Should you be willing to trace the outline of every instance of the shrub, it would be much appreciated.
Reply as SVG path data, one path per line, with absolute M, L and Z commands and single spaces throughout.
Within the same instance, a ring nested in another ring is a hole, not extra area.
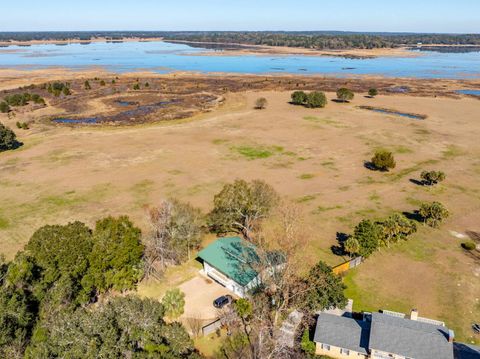
M 471 241 L 467 241 L 467 242 L 462 243 L 462 247 L 467 250 L 470 251 L 474 250 L 475 248 L 476 250 L 476 246 L 475 242 Z
M 44 100 L 40 95 L 36 94 L 32 94 L 31 96 L 31 100 L 35 103 L 37 104 L 41 104 L 45 105 L 45 101 Z
M 420 208 L 418 213 L 423 217 L 424 223 L 432 227 L 437 227 L 445 219 L 449 217 L 449 212 L 444 205 L 439 202 L 434 202 L 430 203 L 423 203 Z
M 23 123 L 18 121 L 16 122 L 16 126 L 19 130 L 20 129 L 28 130 L 29 128 L 29 127 L 28 123 L 24 122 Z
M 146 82 L 144 86 L 147 88 L 151 87 L 150 86 L 148 82 Z
M 396 167 L 396 162 L 395 162 L 393 154 L 391 152 L 384 150 L 377 150 L 371 160 L 372 165 L 377 169 L 383 171 L 387 171 Z
M 296 105 L 302 105 L 306 103 L 307 99 L 307 94 L 303 91 L 296 91 L 292 93 L 291 98 L 292 101 L 291 102 Z
M 17 147 L 18 146 L 18 142 L 16 139 L 16 134 L 9 128 L 0 123 L 0 152 L 3 151 L 13 149 Z
M 85 91 L 86 90 L 90 90 L 91 88 L 91 86 L 88 80 L 86 80 L 84 84 Z
M 162 304 L 165 310 L 165 314 L 171 319 L 175 319 L 179 317 L 184 313 L 185 299 L 185 295 L 180 289 L 176 288 L 174 289 L 168 290 L 162 300 Z
M 101 80 L 100 82 L 100 86 L 105 86 L 106 84 L 104 80 Z
M 307 97 L 306 103 L 307 107 L 312 108 L 321 108 L 325 107 L 327 103 L 327 99 L 324 93 L 315 91 L 308 94 Z
M 30 101 L 31 97 L 28 93 L 24 93 L 26 94 L 15 94 L 8 96 L 7 95 L 4 99 L 7 105 L 12 106 L 24 106 L 28 104 L 28 101 Z
M 345 88 L 341 88 L 339 89 L 338 89 L 336 94 L 337 94 L 338 101 L 339 100 L 343 102 L 347 102 L 353 99 L 354 97 L 354 93 L 349 89 Z
M 368 93 L 371 98 L 372 96 L 372 98 L 378 95 L 378 90 L 375 88 L 371 88 L 373 89 L 369 89 Z
M 315 344 L 310 338 L 310 334 L 308 328 L 304 330 L 301 341 L 301 348 L 307 355 L 312 356 L 315 354 L 316 345 Z
M 0 102 L 0 112 L 3 113 L 8 113 L 10 111 L 10 107 L 7 103 L 3 101 L 4 102 Z
M 421 176 L 423 184 L 430 186 L 438 183 L 444 181 L 446 177 L 444 172 L 440 171 L 422 171 Z
M 263 97 L 259 98 L 258 98 L 255 103 L 255 109 L 256 109 L 260 110 L 265 109 L 268 103 L 267 99 Z
M 134 90 L 140 90 L 140 86 L 137 82 L 133 87 Z

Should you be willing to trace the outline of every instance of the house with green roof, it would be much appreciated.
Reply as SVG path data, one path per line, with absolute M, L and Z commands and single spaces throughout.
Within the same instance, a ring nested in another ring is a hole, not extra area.
M 253 289 L 260 284 L 260 277 L 258 271 L 259 257 L 255 246 L 239 237 L 227 237 L 218 239 L 199 252 L 198 257 L 202 260 L 204 274 L 216 281 L 240 297 L 245 297 L 249 290 Z

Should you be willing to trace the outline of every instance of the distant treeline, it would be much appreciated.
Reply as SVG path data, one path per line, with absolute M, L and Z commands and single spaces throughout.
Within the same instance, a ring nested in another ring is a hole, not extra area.
M 296 47 L 322 49 L 341 49 L 358 48 L 362 49 L 387 48 L 415 45 L 419 43 L 426 44 L 457 45 L 480 45 L 480 34 L 443 34 L 399 33 L 366 33 L 344 32 L 211 32 L 178 32 L 138 31 L 128 32 L 113 31 L 109 32 L 8 32 L 0 33 L 0 41 L 56 40 L 65 40 L 69 39 L 84 40 L 101 37 L 116 39 L 138 37 L 147 39 L 151 38 L 162 37 L 168 40 L 177 40 L 222 43 L 235 43 L 251 45 L 263 45 Z

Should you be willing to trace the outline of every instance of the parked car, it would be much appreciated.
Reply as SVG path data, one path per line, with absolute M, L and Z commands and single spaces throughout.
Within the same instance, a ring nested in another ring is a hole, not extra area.
M 229 304 L 232 303 L 233 299 L 232 296 L 228 295 L 225 295 L 218 298 L 213 301 L 213 306 L 219 309 L 224 307 L 224 306 Z

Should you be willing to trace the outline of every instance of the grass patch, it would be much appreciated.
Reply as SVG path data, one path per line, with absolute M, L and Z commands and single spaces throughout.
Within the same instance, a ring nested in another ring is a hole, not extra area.
M 447 150 L 442 151 L 443 157 L 441 158 L 446 159 L 450 159 L 464 155 L 466 152 L 462 149 L 459 147 L 455 145 L 448 145 L 446 149 Z
M 410 309 L 409 304 L 395 297 L 383 298 L 376 285 L 376 283 L 363 283 L 361 288 L 357 283 L 357 278 L 361 265 L 360 267 L 349 270 L 343 279 L 346 286 L 345 294 L 347 298 L 353 299 L 354 311 L 361 311 L 376 312 L 381 309 L 385 309 L 407 313 Z M 376 295 L 372 295 L 372 293 L 376 293 Z
M 368 185 L 378 183 L 383 183 L 380 181 L 378 181 L 373 178 L 374 177 L 368 176 L 363 178 L 362 178 L 356 181 L 359 184 Z
M 113 190 L 112 185 L 108 183 L 109 184 L 99 184 L 84 193 L 78 193 L 74 191 L 68 191 L 58 195 L 47 195 L 39 198 L 35 201 L 31 201 L 20 204 L 14 204 L 7 211 L 10 215 L 8 220 L 14 223 L 17 221 L 22 221 L 27 217 L 31 216 L 36 217 L 43 215 L 50 216 L 68 208 L 68 209 L 93 202 L 97 202 L 105 198 Z
M 148 198 L 150 194 L 153 190 L 154 184 L 155 183 L 151 180 L 146 179 L 133 185 L 130 189 L 133 195 L 136 207 L 137 206 L 143 206 L 148 200 Z
M 357 215 L 363 217 L 368 217 L 366 216 L 372 217 L 373 215 L 377 213 L 378 212 L 374 209 L 361 209 L 363 210 L 358 210 L 354 213 Z
M 208 358 L 212 358 L 215 357 L 215 353 L 219 350 L 223 342 L 227 336 L 227 333 L 225 329 L 221 329 L 219 337 L 216 333 L 212 333 L 206 336 L 201 336 L 194 339 L 194 345 L 197 350 L 201 353 Z
M 401 146 L 398 146 L 394 147 L 393 151 L 398 154 L 407 154 L 415 152 L 411 149 L 405 146 L 399 145 Z
M 300 197 L 296 199 L 297 204 L 298 203 L 302 203 L 309 202 L 317 198 L 317 196 L 315 195 L 307 195 Z
M 421 128 L 414 130 L 415 135 L 416 134 L 421 135 L 428 135 L 432 133 L 429 130 Z
M 311 179 L 315 177 L 315 175 L 310 173 L 304 173 L 306 174 L 301 174 L 298 178 L 303 180 L 307 180 Z
M 10 224 L 8 220 L 2 217 L 0 217 L 0 229 L 6 229 L 8 228 Z
M 335 206 L 326 207 L 322 206 L 318 206 L 313 212 L 314 214 L 318 214 L 334 210 L 338 209 L 342 209 L 344 207 L 340 205 L 337 205 Z
M 387 175 L 392 182 L 397 181 L 415 172 L 418 172 L 424 169 L 424 166 L 431 165 L 435 164 L 439 162 L 438 160 L 426 160 L 428 161 L 423 161 L 418 163 L 414 166 L 407 168 L 405 168 L 401 170 Z
M 201 267 L 200 263 L 194 259 L 192 259 L 181 265 L 168 267 L 161 281 L 153 280 L 145 280 L 139 283 L 137 290 L 138 295 L 143 298 L 147 298 L 160 299 L 168 289 L 176 287 L 196 276 Z
M 345 125 L 338 121 L 329 119 L 330 118 L 321 118 L 314 116 L 304 116 L 303 119 L 310 122 L 318 123 L 332 126 L 338 128 L 347 128 L 349 127 Z
M 338 188 L 340 191 L 344 192 L 349 190 L 350 188 L 350 186 L 346 185 L 347 186 L 342 186 Z
M 334 161 L 330 160 L 329 161 L 325 161 L 321 163 L 322 166 L 327 168 L 329 169 L 336 170 L 335 163 Z
M 407 203 L 415 207 L 420 207 L 420 206 L 423 202 L 423 201 L 416 198 L 411 197 L 407 197 L 405 200 Z
M 229 142 L 228 140 L 224 139 L 214 139 L 213 141 L 212 139 L 212 144 L 217 145 L 225 144 L 225 143 Z
M 379 196 L 377 192 L 373 192 L 369 197 L 369 200 L 375 202 L 377 202 L 381 200 L 380 194 Z
M 280 146 L 236 146 L 231 149 L 250 160 L 261 159 L 268 158 L 276 154 L 282 153 L 284 149 Z

